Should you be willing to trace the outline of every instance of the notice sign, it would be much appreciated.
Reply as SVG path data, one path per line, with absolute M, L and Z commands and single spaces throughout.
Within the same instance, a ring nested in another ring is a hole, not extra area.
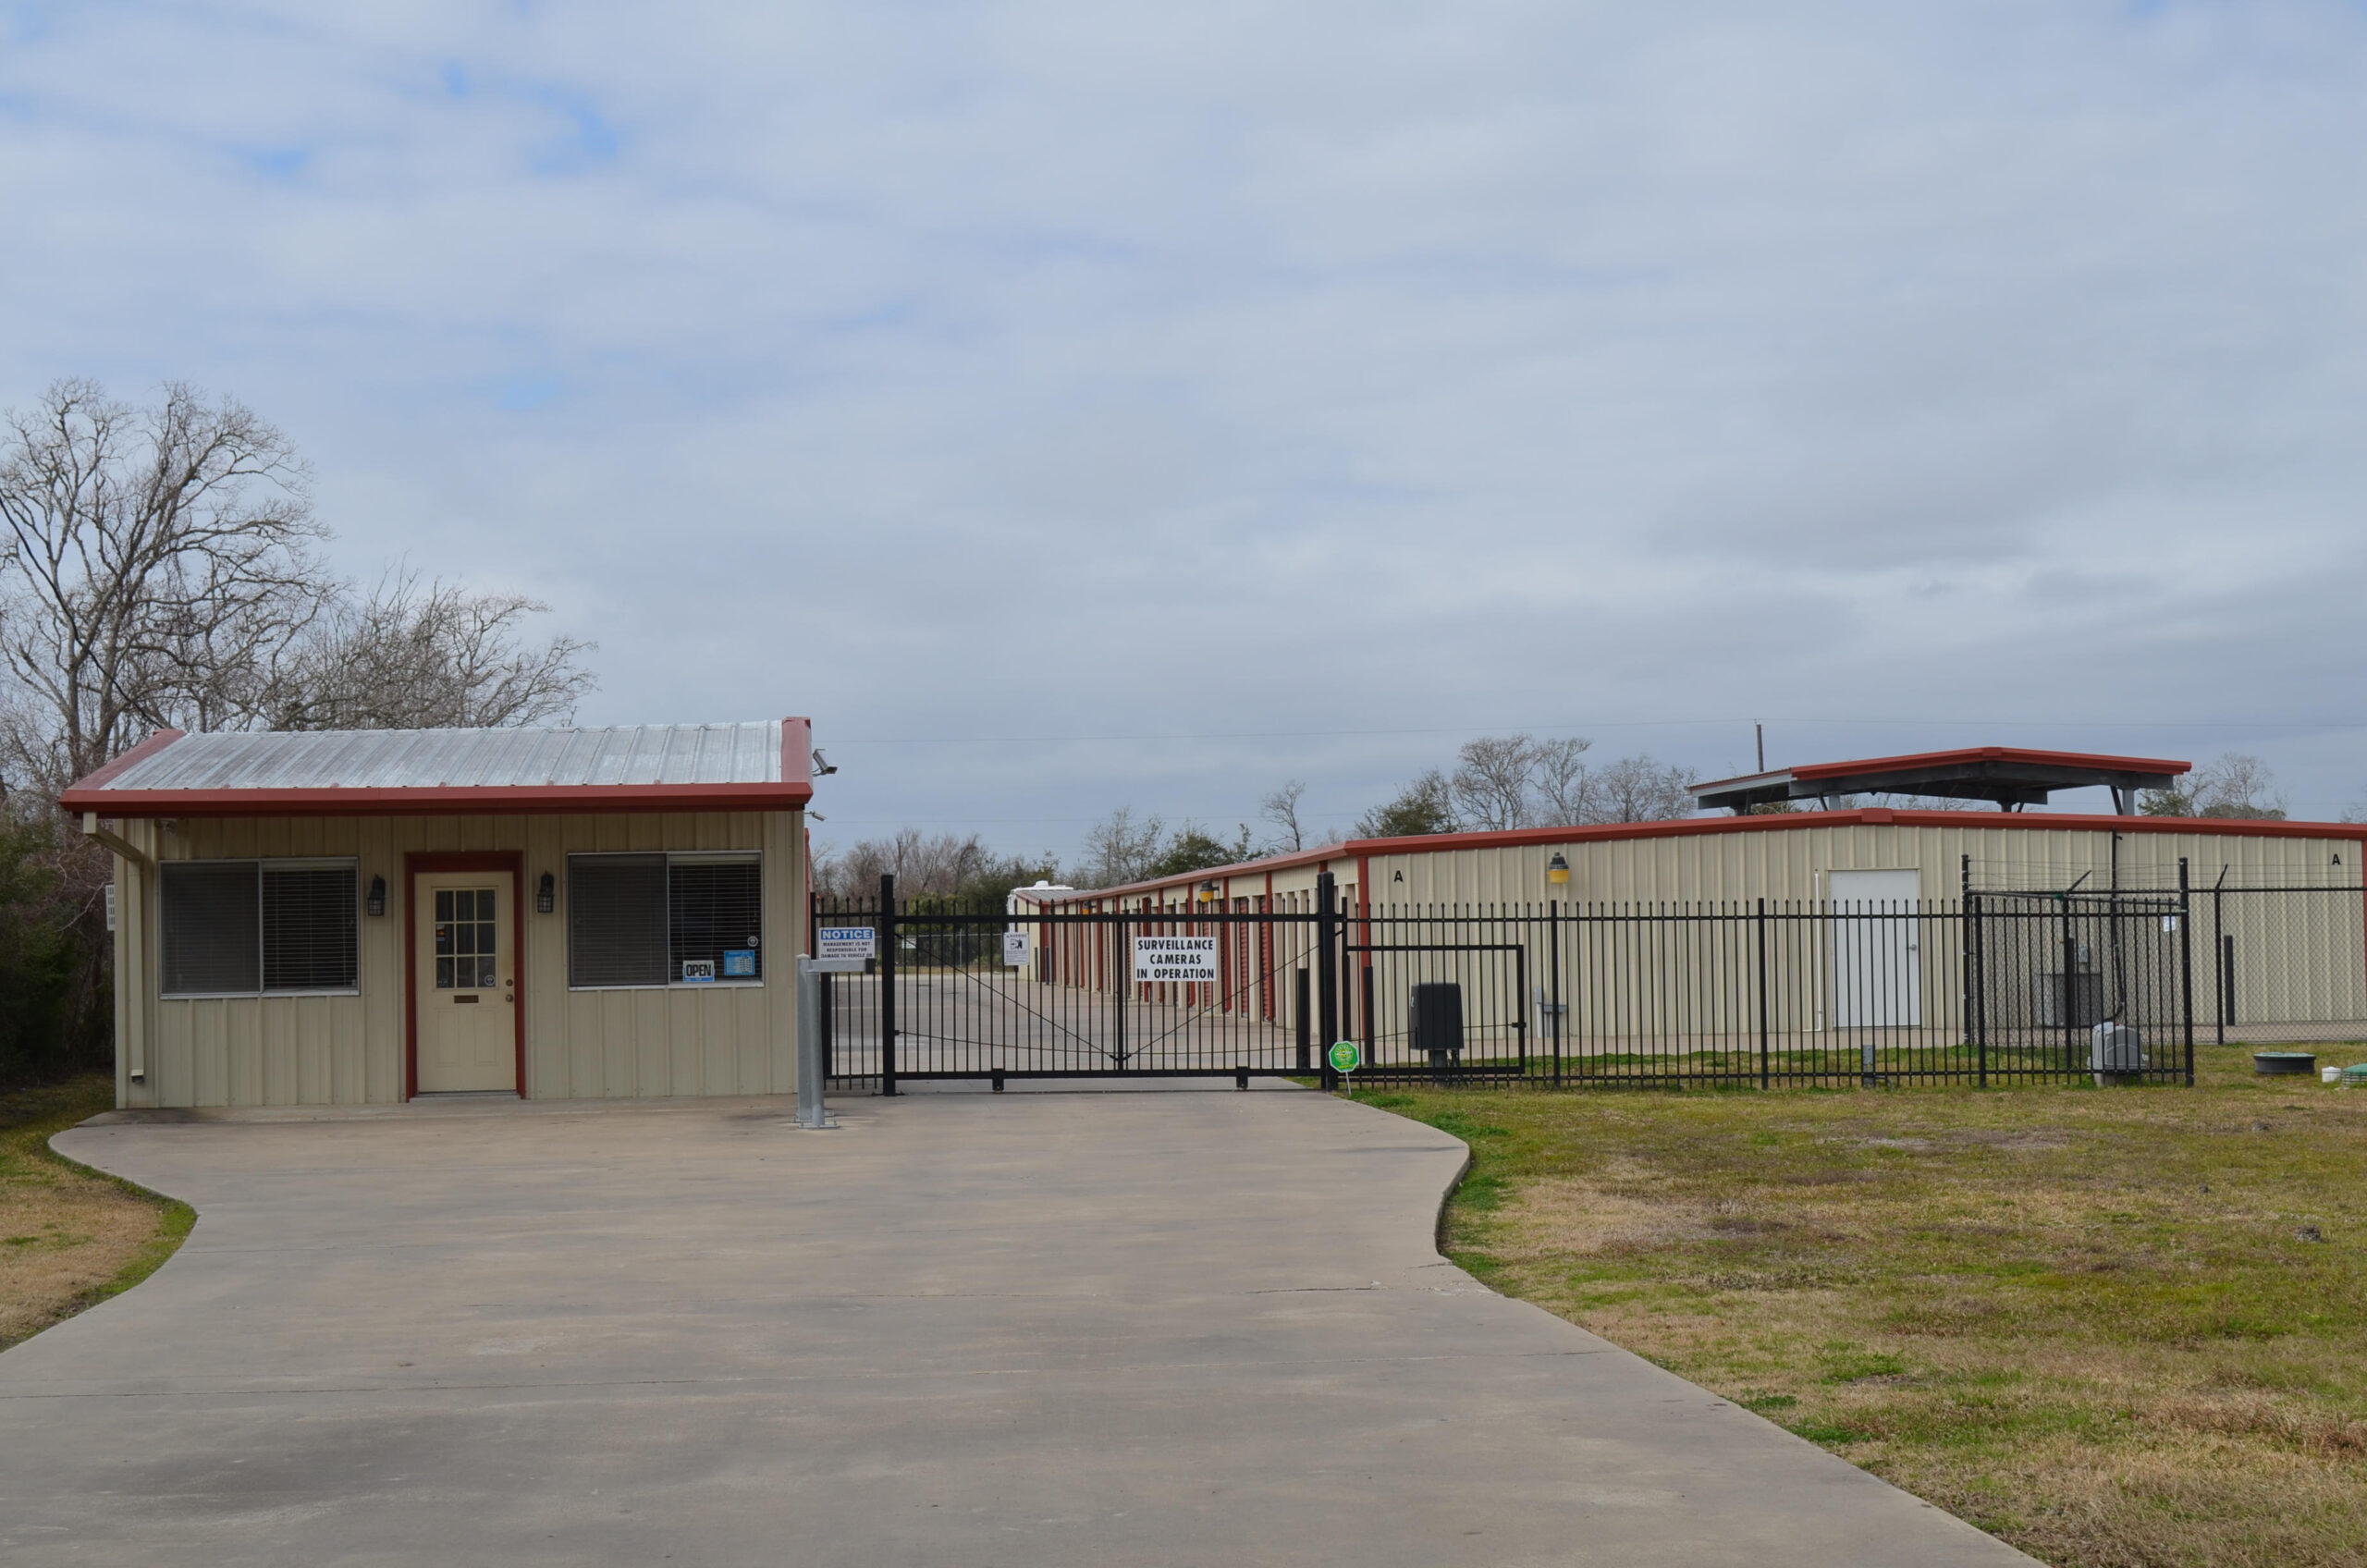
M 1003 935 L 1003 963 L 1009 967 L 1024 967 L 1029 960 L 1029 939 L 1026 931 L 1006 931 Z
M 849 959 L 866 960 L 876 957 L 876 933 L 874 927 L 843 927 L 823 926 L 817 930 L 817 951 L 815 956 L 819 959 Z
M 1134 938 L 1134 977 L 1136 982 L 1219 982 L 1219 937 L 1211 936 L 1138 936 Z

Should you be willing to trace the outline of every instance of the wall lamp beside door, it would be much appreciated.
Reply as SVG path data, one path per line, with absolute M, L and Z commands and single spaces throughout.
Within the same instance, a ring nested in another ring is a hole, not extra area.
M 371 879 L 366 895 L 365 905 L 367 913 L 373 917 L 384 917 L 386 906 L 386 881 L 383 876 L 374 876 Z
M 555 876 L 551 872 L 546 871 L 539 876 L 535 895 L 535 906 L 538 913 L 547 914 L 553 913 L 555 908 Z

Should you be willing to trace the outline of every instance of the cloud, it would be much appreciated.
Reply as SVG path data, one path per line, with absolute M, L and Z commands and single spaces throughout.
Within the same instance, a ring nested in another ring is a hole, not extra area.
M 1767 717 L 1782 758 L 2013 740 L 2202 755 L 2230 744 L 2270 754 L 2300 808 L 2328 815 L 2367 789 L 2357 713 L 2362 334 L 2356 149 L 2367 125 L 2367 21 L 2333 3 L 1699 6 L 1678 11 L 1564 2 L 1438 7 L 1014 5 L 485 7 L 456 5 L 16 9 L 0 65 L 0 177 L 9 200 L 0 401 L 82 372 L 131 394 L 171 375 L 233 391 L 288 425 L 313 459 L 351 570 L 394 557 L 533 591 L 603 649 L 595 720 L 814 713 L 841 764 L 832 823 L 981 819 L 1011 844 L 1061 846 L 1112 802 L 1229 823 L 1282 776 L 1309 777 L 1343 823 L 1470 729 L 1560 723 L 1716 772 Z

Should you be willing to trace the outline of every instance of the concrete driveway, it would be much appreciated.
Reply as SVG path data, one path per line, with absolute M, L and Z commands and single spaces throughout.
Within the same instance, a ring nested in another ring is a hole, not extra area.
M 780 1101 L 589 1107 L 458 1104 L 340 1117 L 85 1126 L 56 1140 L 64 1153 L 193 1202 L 202 1216 L 191 1241 L 147 1284 L 0 1356 L 0 1560 L 11 1564 L 1005 1564 L 2027 1563 L 2030 1560 L 1777 1428 L 1538 1310 L 1490 1293 L 1433 1253 L 1432 1220 L 1464 1151 L 1432 1130 L 1313 1093 L 937 1095 L 847 1102 L 841 1132 L 799 1133 Z

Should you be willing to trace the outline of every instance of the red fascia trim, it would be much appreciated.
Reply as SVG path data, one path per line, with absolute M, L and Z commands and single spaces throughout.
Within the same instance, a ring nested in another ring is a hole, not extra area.
M 812 797 L 809 783 L 736 783 L 732 784 L 311 789 L 227 789 L 161 790 L 69 790 L 60 802 L 68 812 L 92 811 L 118 818 L 192 817 L 498 815 L 803 810 Z
M 1997 747 L 1981 747 L 1859 760 L 1799 766 L 1788 769 L 1795 778 L 1807 779 L 1844 777 L 1861 773 L 1988 761 L 1998 761 L 2097 770 L 2181 775 L 2190 771 L 2192 764 L 2186 761 Z
M 783 719 L 781 764 L 782 780 L 785 785 L 803 789 L 810 799 L 812 779 L 811 770 L 812 728 L 810 719 L 803 717 L 790 717 Z
M 1443 834 L 1384 839 L 1350 840 L 1289 855 L 1220 869 L 1226 874 L 1282 870 L 1312 865 L 1319 871 L 1337 859 L 1411 855 L 1447 851 L 1541 845 L 1564 846 L 1623 839 L 1793 831 L 1866 825 L 1959 827 L 2017 831 L 2085 830 L 2357 840 L 2363 837 L 2356 825 L 2215 818 L 1864 808 L 1842 812 L 1794 812 L 1759 815 L 1687 818 L 1661 822 Z M 1116 897 L 1172 888 L 1179 878 L 1094 891 L 1093 896 Z M 1205 878 L 1212 873 L 1200 871 L 1180 880 Z
M 405 1102 L 417 1097 L 417 958 L 416 877 L 422 873 L 488 870 L 509 871 L 512 878 L 512 958 L 519 979 L 514 988 L 514 1091 L 521 1100 L 526 1098 L 525 953 L 523 945 L 525 881 L 523 851 L 408 851 L 404 858 L 405 986 Z
M 2355 825 L 2213 818 L 1866 808 L 1843 812 L 1807 812 L 1686 819 L 1662 822 L 1438 835 L 1396 839 L 1351 841 L 1345 848 L 1360 852 L 1407 854 L 1437 850 L 1572 844 L 1621 839 L 1800 830 L 1878 824 L 2028 831 L 2069 830 L 2179 833 L 2211 836 L 2358 839 L 2362 835 Z
M 98 805 L 69 803 L 79 791 L 97 790 L 138 763 L 156 753 L 186 735 L 186 731 L 167 728 L 154 731 L 143 741 L 69 787 L 61 799 L 61 805 L 67 811 L 102 810 Z

